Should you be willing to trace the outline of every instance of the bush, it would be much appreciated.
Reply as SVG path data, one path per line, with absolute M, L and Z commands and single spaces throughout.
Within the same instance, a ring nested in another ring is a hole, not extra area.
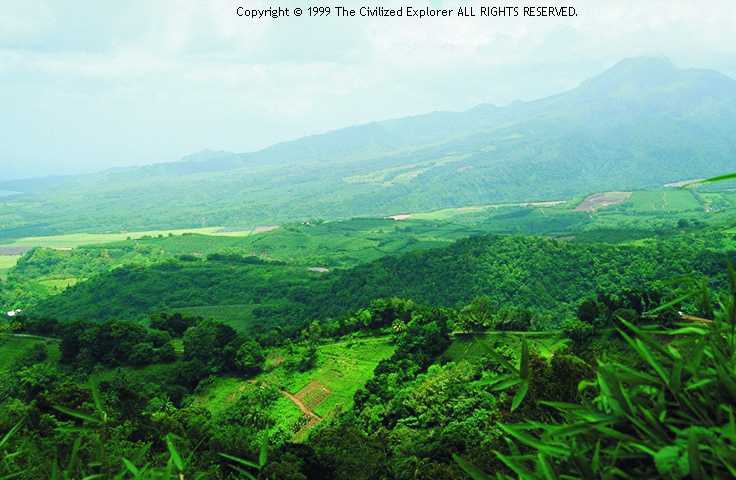
M 568 318 L 563 322 L 562 327 L 564 335 L 571 340 L 572 340 L 574 347 L 579 348 L 587 344 L 594 335 L 595 334 L 594 327 L 590 324 L 582 321 L 577 318 Z

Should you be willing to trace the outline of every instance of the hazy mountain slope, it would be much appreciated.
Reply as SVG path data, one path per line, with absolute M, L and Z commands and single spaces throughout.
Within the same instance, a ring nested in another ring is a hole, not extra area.
M 713 71 L 678 69 L 665 59 L 628 59 L 571 91 L 534 102 L 518 102 L 503 108 L 483 105 L 461 113 L 437 113 L 358 126 L 288 142 L 253 153 L 204 152 L 179 162 L 60 179 L 35 189 L 33 181 L 0 184 L 0 189 L 35 193 L 6 199 L 0 206 L 0 229 L 35 223 L 67 231 L 91 226 L 115 229 L 162 226 L 243 225 L 289 221 L 313 217 L 339 218 L 505 201 L 556 199 L 593 191 L 647 187 L 688 178 L 717 174 L 733 168 L 736 152 L 736 81 Z M 18 214 L 26 205 L 33 215 Z M 15 206 L 16 216 L 7 213 Z

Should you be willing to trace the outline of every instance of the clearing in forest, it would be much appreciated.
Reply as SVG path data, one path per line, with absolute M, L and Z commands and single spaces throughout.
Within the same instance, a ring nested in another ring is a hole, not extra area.
M 575 211 L 594 212 L 599 209 L 623 203 L 625 201 L 632 195 L 632 192 L 605 192 L 593 194 L 587 197 L 575 208 Z

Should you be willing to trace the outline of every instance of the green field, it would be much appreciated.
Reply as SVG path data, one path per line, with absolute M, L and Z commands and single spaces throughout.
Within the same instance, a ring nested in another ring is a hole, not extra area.
M 46 339 L 39 337 L 4 334 L 0 334 L 0 373 L 13 367 L 13 362 L 36 345 L 41 344 L 46 344 L 49 356 L 49 360 L 54 362 L 58 360 L 60 355 L 58 342 L 50 339 Z
M 630 205 L 635 212 L 647 213 L 662 212 L 677 212 L 704 209 L 691 190 L 681 189 L 665 189 L 654 191 L 635 191 L 625 205 Z
M 0 279 L 4 278 L 4 277 L 8 270 L 15 266 L 20 256 L 16 255 L 0 255 Z

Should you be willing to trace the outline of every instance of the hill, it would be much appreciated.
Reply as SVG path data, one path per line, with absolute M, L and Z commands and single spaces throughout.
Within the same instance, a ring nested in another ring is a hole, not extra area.
M 3 238 L 104 228 L 118 230 L 224 225 L 245 227 L 311 218 L 344 218 L 361 215 L 380 215 L 501 202 L 563 199 L 592 192 L 643 188 L 728 171 L 736 152 L 732 139 L 736 131 L 736 81 L 713 71 L 681 69 L 662 59 L 639 58 L 626 60 L 568 92 L 532 102 L 519 102 L 503 107 L 481 105 L 464 112 L 442 112 L 358 126 L 288 142 L 253 153 L 204 152 L 175 163 L 109 171 L 92 175 L 0 183 L 0 189 L 22 193 L 5 197 L 0 205 L 0 234 Z
M 367 305 L 377 298 L 398 296 L 437 306 L 460 306 L 479 296 L 488 296 L 495 306 L 510 305 L 544 314 L 570 314 L 581 300 L 601 293 L 618 293 L 628 290 L 652 290 L 664 279 L 695 272 L 710 274 L 720 271 L 725 259 L 724 254 L 708 250 L 704 241 L 692 235 L 683 235 L 664 240 L 639 242 L 635 245 L 616 245 L 572 242 L 536 237 L 494 236 L 476 237 L 458 241 L 449 246 L 384 258 L 348 269 L 319 274 L 300 267 L 233 256 L 207 260 L 170 261 L 150 266 L 125 266 L 69 287 L 61 293 L 42 301 L 27 312 L 31 316 L 72 320 L 141 319 L 157 311 L 177 309 L 225 320 L 238 329 L 266 331 L 277 325 L 286 330 L 297 331 L 309 320 L 334 318 Z

